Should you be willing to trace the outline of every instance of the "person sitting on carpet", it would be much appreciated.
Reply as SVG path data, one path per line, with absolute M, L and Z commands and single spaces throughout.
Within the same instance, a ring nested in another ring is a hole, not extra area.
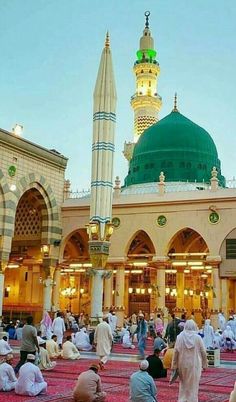
M 27 354 L 27 362 L 22 365 L 19 371 L 19 376 L 15 386 L 15 393 L 21 395 L 35 396 L 41 393 L 46 393 L 47 389 L 47 383 L 45 382 L 41 372 L 39 368 L 34 364 L 35 360 L 35 355 L 31 354 Z
M 222 336 L 223 344 L 223 348 L 227 351 L 231 351 L 236 348 L 235 347 L 234 334 L 229 325 L 227 325 L 225 330 L 223 332 Z
M 49 356 L 49 358 L 60 358 L 61 356 L 61 352 L 57 343 L 57 337 L 56 335 L 52 335 L 51 339 L 46 341 L 46 348 L 48 352 Z
M 156 386 L 154 381 L 152 377 L 148 374 L 147 369 L 148 371 L 149 364 L 147 360 L 142 360 L 139 365 L 140 370 L 139 371 L 132 374 L 130 378 L 130 401 L 135 402 L 139 402 L 143 401 L 148 402 L 155 402 L 158 400 L 156 399 L 157 391 Z
M 159 349 L 159 351 L 161 351 L 167 347 L 167 345 L 164 341 L 160 332 L 157 332 L 157 335 L 155 339 L 154 340 L 153 350 Z
M 80 359 L 80 354 L 78 350 L 74 344 L 73 345 L 71 337 L 69 334 L 66 338 L 66 342 L 62 345 L 62 355 L 63 359 L 67 359 L 72 360 Z
M 39 344 L 40 351 L 39 356 L 39 368 L 42 370 L 51 370 L 56 366 L 56 362 L 51 362 L 49 356 L 48 352 L 46 349 L 46 340 L 42 340 Z
M 17 379 L 15 375 L 14 370 L 12 366 L 13 358 L 13 354 L 7 354 L 0 364 L 0 391 L 10 391 L 14 389 L 17 381 Z
M 125 329 L 123 333 L 122 342 L 122 347 L 125 348 L 129 348 L 133 349 L 136 347 L 132 344 L 131 340 L 130 333 L 128 329 Z
M 5 356 L 10 353 L 12 353 L 12 350 L 9 344 L 8 345 L 8 340 L 7 336 L 3 336 L 1 340 L 0 341 L 0 354 L 1 356 Z
M 75 333 L 73 342 L 76 346 L 78 350 L 88 351 L 92 350 L 92 345 L 90 344 L 89 335 L 87 334 L 86 327 L 82 327 L 79 331 Z
M 170 342 L 165 352 L 163 359 L 163 365 L 165 369 L 171 369 L 172 359 L 173 358 L 175 342 Z
M 104 402 L 106 399 L 106 393 L 101 390 L 101 379 L 98 374 L 99 366 L 95 364 L 92 364 L 87 371 L 81 373 L 78 378 L 77 383 L 74 389 L 73 393 L 74 401 L 77 402 Z
M 155 349 L 153 355 L 149 355 L 147 358 L 147 360 L 149 364 L 147 371 L 151 376 L 151 377 L 155 379 L 160 378 L 167 377 L 167 369 L 164 368 L 161 360 L 159 357 L 160 351 L 159 349 Z

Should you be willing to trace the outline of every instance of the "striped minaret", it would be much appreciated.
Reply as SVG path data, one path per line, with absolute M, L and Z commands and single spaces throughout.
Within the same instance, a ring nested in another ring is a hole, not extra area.
M 98 73 L 94 92 L 93 131 L 92 158 L 91 189 L 90 222 L 99 222 L 99 240 L 103 241 L 105 238 L 105 224 L 111 221 L 112 209 L 113 175 L 114 139 L 116 116 L 116 103 L 117 97 L 113 69 L 111 52 L 108 33 L 107 32 L 104 48 L 102 54 Z
M 154 48 L 154 43 L 149 26 L 149 20 L 150 12 L 146 10 L 145 15 L 146 20 L 143 35 L 140 40 L 139 50 L 137 52 L 137 57 L 133 69 L 136 81 L 136 92 L 131 98 L 131 105 L 134 111 L 134 143 L 136 143 L 143 132 L 150 126 L 158 121 L 158 113 L 162 105 L 162 101 L 157 92 L 157 82 L 160 71 L 159 63 L 156 59 L 157 52 Z

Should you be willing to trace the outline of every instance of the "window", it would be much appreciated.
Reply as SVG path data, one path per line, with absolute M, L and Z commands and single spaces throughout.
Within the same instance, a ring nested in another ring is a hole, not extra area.
M 236 239 L 226 239 L 226 259 L 236 259 Z

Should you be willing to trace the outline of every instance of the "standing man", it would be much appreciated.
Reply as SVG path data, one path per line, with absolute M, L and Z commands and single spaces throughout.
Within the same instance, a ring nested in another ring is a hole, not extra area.
M 117 325 L 117 317 L 114 311 L 111 311 L 108 315 L 108 322 L 111 328 L 112 332 L 113 336 L 114 335 Z
M 104 365 L 105 365 L 111 352 L 112 345 L 113 339 L 111 328 L 109 324 L 108 323 L 108 317 L 104 316 L 102 322 L 97 325 L 95 332 L 94 338 L 94 342 L 96 345 L 96 354 L 99 356 L 100 360 L 100 365 L 101 369 L 104 369 Z
M 57 336 L 57 342 L 60 348 L 61 350 L 62 348 L 62 346 L 63 336 L 66 329 L 65 330 L 65 325 L 63 317 L 62 319 L 62 314 L 63 313 L 59 312 L 57 313 L 57 317 L 53 320 L 52 327 L 53 334 Z
M 139 371 L 132 374 L 130 380 L 130 401 L 135 402 L 157 402 L 156 395 L 157 395 L 157 391 L 155 383 L 152 377 L 148 374 L 147 370 L 149 366 L 149 364 L 147 360 L 142 360 L 140 363 L 140 369 Z
M 39 353 L 39 347 L 37 337 L 37 333 L 36 329 L 33 325 L 33 318 L 32 316 L 28 316 L 26 320 L 26 323 L 23 328 L 22 333 L 22 338 L 20 352 L 20 360 L 16 367 L 15 368 L 15 373 L 18 373 L 19 370 L 22 365 L 26 362 L 28 354 L 35 355 L 37 349 Z
M 139 317 L 138 324 L 135 334 L 136 333 L 137 333 L 138 347 L 141 359 L 145 359 L 145 355 L 146 341 L 148 328 L 146 320 L 144 319 L 144 315 L 143 313 L 139 313 L 138 319 Z

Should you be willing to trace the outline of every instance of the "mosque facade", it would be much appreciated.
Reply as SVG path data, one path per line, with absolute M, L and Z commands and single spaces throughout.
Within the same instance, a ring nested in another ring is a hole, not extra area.
M 0 277 L 1 306 L 3 315 L 13 318 L 17 315 L 32 312 L 38 319 L 43 310 L 71 309 L 75 313 L 84 312 L 91 315 L 97 300 L 101 301 L 103 311 L 108 311 L 112 306 L 121 321 L 122 317 L 141 310 L 147 313 L 161 311 L 166 317 L 169 311 L 193 313 L 198 322 L 211 315 L 213 319 L 222 310 L 227 316 L 236 309 L 236 188 L 223 176 L 216 146 L 211 136 L 206 130 L 190 120 L 179 111 L 176 96 L 173 109 L 167 116 L 159 120 L 162 99 L 156 90 L 160 68 L 149 24 L 149 13 L 145 12 L 146 21 L 133 69 L 136 82 L 135 94 L 130 98 L 134 114 L 134 141 L 124 143 L 124 155 L 130 165 L 123 184 L 116 176 L 111 199 L 110 194 L 111 182 L 107 170 L 96 172 L 97 163 L 93 163 L 91 193 L 73 194 L 70 190 L 70 183 L 65 180 L 66 158 L 54 150 L 47 150 L 23 139 L 12 132 L 0 131 L 1 168 L 0 173 L 1 224 L 0 243 L 1 268 Z M 94 138 L 99 136 L 99 121 L 108 119 L 113 131 L 115 120 L 115 86 L 113 86 L 114 99 L 107 101 L 106 85 L 99 85 L 99 72 L 97 81 L 102 97 L 95 90 L 94 127 Z M 108 136 L 111 130 L 106 129 L 103 140 L 93 144 L 93 162 L 98 160 L 98 151 L 105 152 L 102 166 L 112 170 L 112 159 L 113 143 Z M 109 82 L 113 79 L 109 41 L 107 37 L 100 65 L 108 64 L 110 73 Z M 100 186 L 107 187 L 100 194 Z M 100 239 L 101 227 L 105 235 Z M 95 107 L 102 104 L 104 100 L 102 109 Z M 93 200 L 96 192 L 96 206 Z

